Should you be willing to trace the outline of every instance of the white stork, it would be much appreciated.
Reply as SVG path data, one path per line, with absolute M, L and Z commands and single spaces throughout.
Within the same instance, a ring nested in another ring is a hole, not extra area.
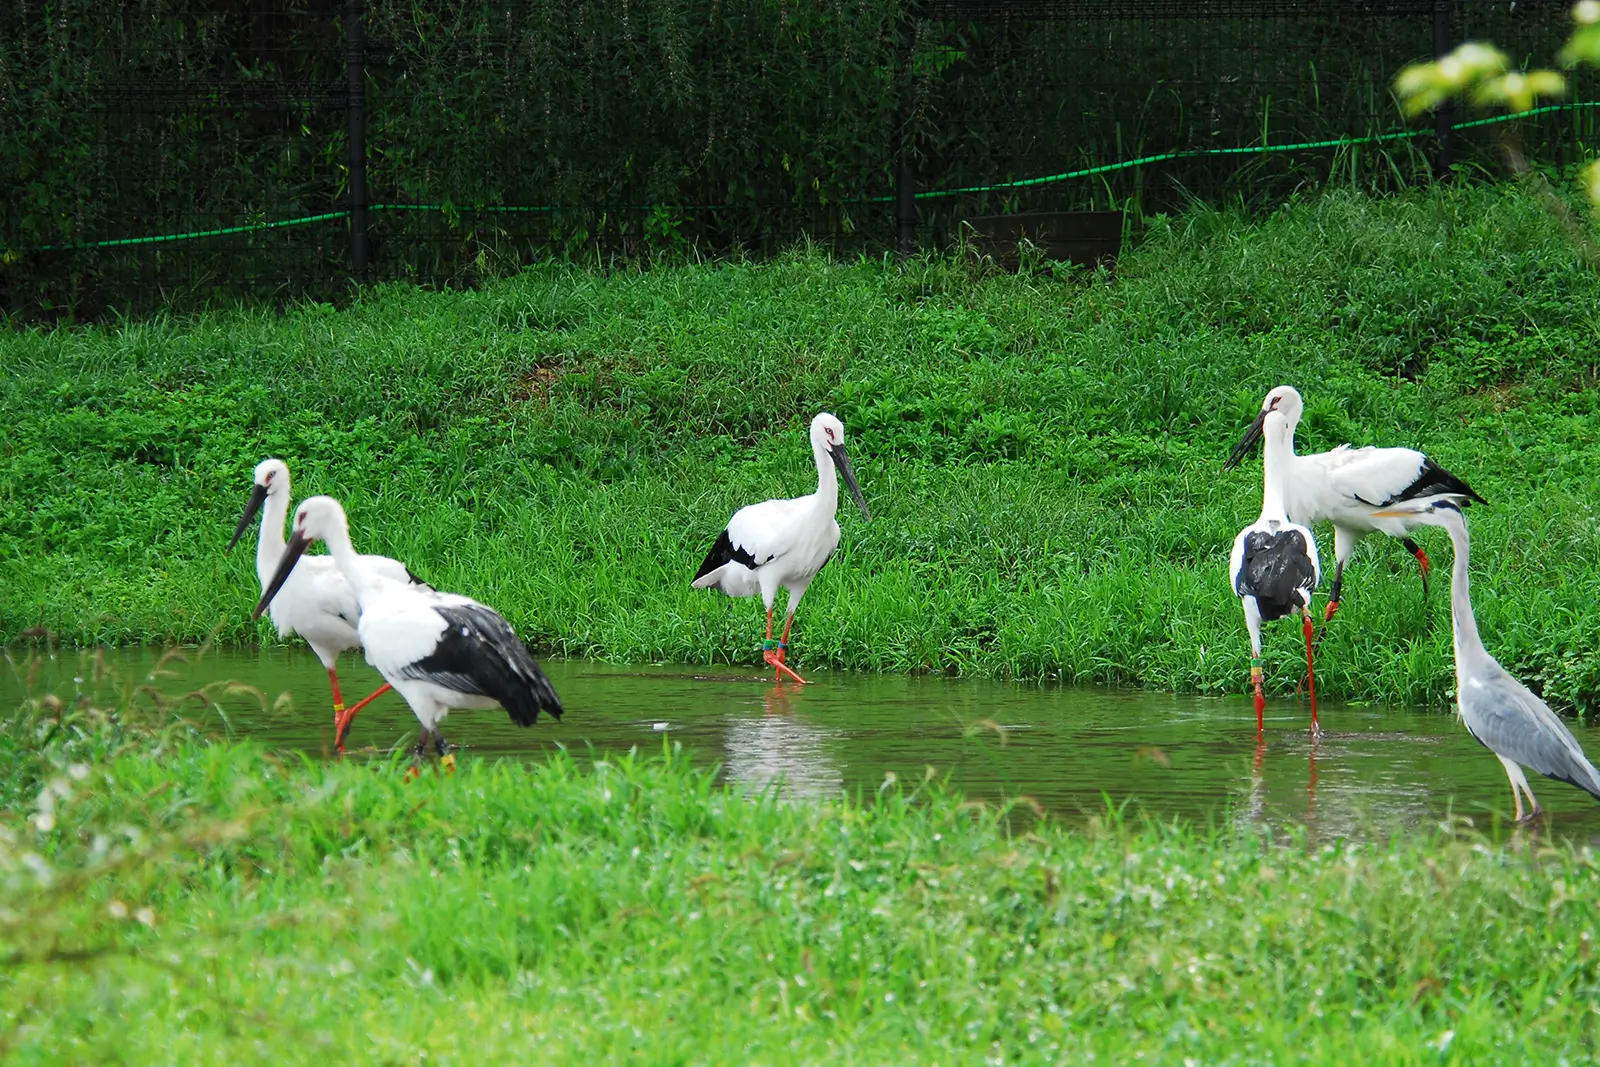
M 1427 555 L 1408 533 L 1420 520 L 1409 514 L 1379 513 L 1403 501 L 1442 497 L 1466 506 L 1471 500 L 1487 503 L 1463 481 L 1415 449 L 1340 446 L 1330 451 L 1302 456 L 1294 454 L 1294 433 L 1303 411 L 1302 397 L 1292 386 L 1282 385 L 1267 393 L 1261 411 L 1225 463 L 1225 470 L 1236 466 L 1258 440 L 1264 440 L 1265 462 L 1278 456 L 1283 471 L 1282 492 L 1288 518 L 1308 526 L 1323 520 L 1334 524 L 1336 571 L 1323 621 L 1330 620 L 1339 607 L 1344 567 L 1362 538 L 1375 531 L 1396 537 L 1419 562 L 1426 598 L 1430 565 Z M 1268 432 L 1268 417 L 1278 414 L 1277 432 Z
M 831 413 L 821 412 L 811 421 L 809 434 L 818 474 L 816 493 L 793 499 L 775 499 L 745 507 L 736 512 L 705 558 L 692 582 L 693 588 L 717 588 L 733 598 L 760 594 L 768 614 L 763 659 L 775 668 L 775 678 L 780 684 L 785 674 L 802 685 L 806 681 L 785 664 L 792 617 L 810 583 L 836 550 L 841 534 L 836 518 L 838 494 L 835 467 L 865 517 L 870 521 L 870 511 L 858 485 L 844 446 L 843 423 Z M 773 640 L 773 611 L 779 587 L 788 589 L 787 615 L 780 640 Z
M 1264 462 L 1262 511 L 1259 518 L 1238 533 L 1231 552 L 1230 571 L 1233 587 L 1241 601 L 1252 645 L 1251 675 L 1259 737 L 1264 729 L 1263 663 L 1261 639 L 1261 622 L 1301 614 L 1307 653 L 1312 735 L 1320 733 L 1317 715 L 1312 657 L 1314 626 L 1311 617 L 1312 596 L 1320 580 L 1320 561 L 1312 530 L 1289 520 L 1283 501 L 1284 453 L 1269 448 Z M 1285 434 L 1283 413 L 1273 410 L 1265 416 L 1267 434 Z
M 415 753 L 423 756 L 429 741 L 448 766 L 454 765 L 437 726 L 451 709 L 506 709 L 516 725 L 531 726 L 543 710 L 559 720 L 564 709 L 538 664 L 501 615 L 470 598 L 395 579 L 364 566 L 351 545 L 346 514 L 332 497 L 316 496 L 302 502 L 295 516 L 293 530 L 276 570 L 254 612 L 258 618 L 314 540 L 326 542 L 332 560 L 352 588 L 359 606 L 358 634 L 367 660 L 410 705 L 423 729 Z M 341 745 L 351 717 L 347 712 L 339 725 L 338 740 Z
M 359 611 L 355 593 L 331 557 L 311 557 L 303 560 L 283 582 L 270 603 L 270 614 L 281 638 L 297 632 L 316 654 L 328 673 L 333 697 L 336 730 L 341 719 L 354 714 L 391 687 L 385 685 L 346 711 L 336 672 L 337 658 L 342 651 L 361 646 L 357 625 Z M 271 457 L 255 467 L 253 491 L 227 549 L 231 552 L 259 511 L 262 515 L 256 557 L 256 568 L 262 591 L 266 590 L 286 549 L 284 530 L 290 504 L 290 477 L 286 463 Z M 358 566 L 393 580 L 420 585 L 425 584 L 396 559 L 375 555 L 357 556 Z

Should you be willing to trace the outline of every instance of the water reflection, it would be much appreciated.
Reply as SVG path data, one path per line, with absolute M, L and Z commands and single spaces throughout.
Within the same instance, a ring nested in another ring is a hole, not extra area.
M 928 769 L 970 797 L 995 801 L 1027 795 L 1054 817 L 1076 822 L 1104 815 L 1108 804 L 1166 819 L 1177 817 L 1277 835 L 1293 831 L 1324 843 L 1348 835 L 1383 835 L 1464 814 L 1483 827 L 1508 816 L 1503 771 L 1447 711 L 1319 703 L 1326 734 L 1313 744 L 1306 729 L 1305 701 L 1280 700 L 1259 742 L 1249 700 L 1021 685 L 931 677 L 833 675 L 816 671 L 813 685 L 776 687 L 768 674 L 750 669 L 610 666 L 567 660 L 545 664 L 569 711 L 563 721 L 519 730 L 500 712 L 456 712 L 445 723 L 445 736 L 464 746 L 463 759 L 499 756 L 535 757 L 563 746 L 581 757 L 678 744 L 701 766 L 718 765 L 725 780 L 798 798 L 874 792 L 889 773 L 906 783 L 922 781 Z M 151 650 L 65 652 L 48 657 L 12 649 L 0 674 L 0 702 L 51 691 L 66 700 L 94 690 L 107 700 L 149 686 L 169 694 L 202 691 L 185 706 L 212 729 L 250 737 L 270 747 L 324 754 L 332 747 L 325 674 L 308 650 L 293 647 L 229 652 L 158 662 Z M 417 724 L 404 704 L 390 693 L 356 719 L 350 741 L 356 759 L 412 743 Z M 1558 835 L 1585 841 L 1600 839 L 1600 806 L 1577 790 L 1549 781 L 1539 792 Z M 340 663 L 349 691 L 370 692 L 381 680 L 357 658 Z M 1592 756 L 1600 756 L 1600 730 L 1589 724 L 1571 724 Z
M 759 792 L 776 786 L 784 798 L 817 798 L 842 793 L 844 781 L 843 771 L 829 753 L 830 743 L 842 740 L 841 731 L 809 721 L 803 714 L 797 715 L 793 700 L 804 700 L 804 693 L 794 693 L 793 687 L 772 685 L 762 695 L 762 713 L 735 717 L 727 723 L 723 737 L 725 777 Z

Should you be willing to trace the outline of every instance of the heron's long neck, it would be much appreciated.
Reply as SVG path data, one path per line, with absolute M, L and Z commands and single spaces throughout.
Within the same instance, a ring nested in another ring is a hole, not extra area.
M 1451 523 L 1448 527 L 1453 546 L 1452 595 L 1452 613 L 1455 656 L 1459 670 L 1464 658 L 1480 658 L 1486 656 L 1476 623 L 1471 603 L 1469 570 L 1470 550 L 1469 536 L 1463 523 Z
M 260 523 L 256 564 L 259 578 L 264 589 L 275 573 L 286 549 L 285 529 L 290 495 L 287 486 L 269 492 L 264 503 Z
M 832 460 L 823 444 L 818 441 L 813 441 L 814 457 L 818 472 L 818 487 L 816 495 L 817 506 L 819 510 L 831 515 L 836 512 L 838 499 L 838 480 Z

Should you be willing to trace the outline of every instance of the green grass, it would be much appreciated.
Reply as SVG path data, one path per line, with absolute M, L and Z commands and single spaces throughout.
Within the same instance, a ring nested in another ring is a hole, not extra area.
M 1395 843 L 1273 844 L 1252 832 L 1166 827 L 1107 814 L 1080 833 L 1050 822 L 1013 835 L 1000 811 L 964 803 L 934 786 L 884 789 L 875 799 L 792 804 L 727 792 L 672 753 L 592 764 L 566 756 L 539 763 L 462 761 L 459 773 L 404 782 L 396 767 L 280 759 L 251 744 L 207 744 L 177 725 L 155 731 L 150 714 L 30 703 L 0 719 L 0 1052 L 6 1063 L 330 1063 L 633 1062 L 666 1063 L 1100 1062 L 1549 1063 L 1593 1055 L 1600 970 L 1593 948 L 1600 882 L 1591 851 L 1436 831 Z
M 346 311 L 319 306 L 0 335 L 0 641 L 42 625 L 71 642 L 135 642 L 266 637 L 247 617 L 257 591 L 248 551 L 221 554 L 259 458 L 288 459 L 298 496 L 330 491 L 348 503 L 359 548 L 398 556 L 431 581 L 492 603 L 545 650 L 617 660 L 757 661 L 759 608 L 687 588 L 701 555 L 737 505 L 811 488 L 805 421 L 823 407 L 841 415 L 875 520 L 842 510 L 843 548 L 802 607 L 793 654 L 798 665 L 898 671 L 947 671 L 1238 693 L 1248 681 L 1248 641 L 1226 574 L 1230 540 L 1259 510 L 1259 462 L 1226 476 L 1219 467 L 1270 386 L 1292 381 L 1308 398 L 1302 450 L 1348 442 L 1419 445 L 1491 500 L 1473 513 L 1478 612 L 1489 649 L 1559 706 L 1590 708 L 1600 699 L 1600 551 L 1596 363 L 1600 286 L 1541 207 L 1514 190 L 1475 187 L 1376 201 L 1343 192 L 1292 204 L 1264 219 L 1208 210 L 1158 223 L 1109 280 L 1068 273 L 990 276 L 948 260 L 838 263 L 804 252 L 771 263 L 691 265 L 601 274 L 551 266 L 466 294 L 382 288 Z M 1354 699 L 1441 700 L 1452 686 L 1444 580 L 1427 624 L 1412 560 L 1396 543 L 1373 538 L 1351 566 L 1344 609 L 1323 646 L 1321 692 Z M 1284 625 L 1268 633 L 1269 677 L 1278 692 L 1297 682 L 1298 635 Z M 1449 560 L 1444 538 L 1424 534 L 1436 561 Z

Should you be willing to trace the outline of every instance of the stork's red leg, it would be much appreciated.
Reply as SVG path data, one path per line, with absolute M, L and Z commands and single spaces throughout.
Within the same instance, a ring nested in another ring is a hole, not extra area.
M 1342 588 L 1342 575 L 1344 563 L 1337 563 L 1335 575 L 1330 591 L 1329 601 L 1326 605 L 1324 619 L 1325 624 L 1330 621 L 1338 610 Z
M 769 608 L 766 612 L 766 640 L 762 642 L 762 658 L 773 668 L 773 680 L 781 686 L 785 674 L 804 686 L 806 680 L 784 664 L 784 655 L 789 647 L 789 626 L 795 622 L 795 616 L 790 616 L 784 619 L 784 634 L 780 640 L 773 641 L 773 614 Z
M 1303 614 L 1303 630 L 1306 643 L 1308 692 L 1311 710 L 1311 731 L 1314 736 L 1320 734 L 1316 702 L 1313 661 L 1314 635 L 1314 625 L 1308 612 Z
M 335 668 L 327 668 L 334 703 L 333 706 L 336 729 L 345 709 Z
M 1264 700 L 1262 660 L 1254 659 L 1251 666 L 1251 677 L 1254 694 L 1254 703 L 1258 721 L 1258 739 L 1264 734 Z
M 349 726 L 356 714 L 378 697 L 393 688 L 388 682 L 380 688 L 347 709 L 336 721 L 336 749 L 342 753 L 344 749 L 344 740 L 347 734 Z
M 786 654 L 793 617 L 791 613 L 786 619 L 778 650 L 778 668 L 799 684 L 807 684 L 805 680 L 786 665 Z
M 1404 537 L 1402 541 L 1403 546 L 1416 558 L 1421 575 L 1425 600 L 1428 600 L 1431 563 L 1423 548 L 1409 537 Z

